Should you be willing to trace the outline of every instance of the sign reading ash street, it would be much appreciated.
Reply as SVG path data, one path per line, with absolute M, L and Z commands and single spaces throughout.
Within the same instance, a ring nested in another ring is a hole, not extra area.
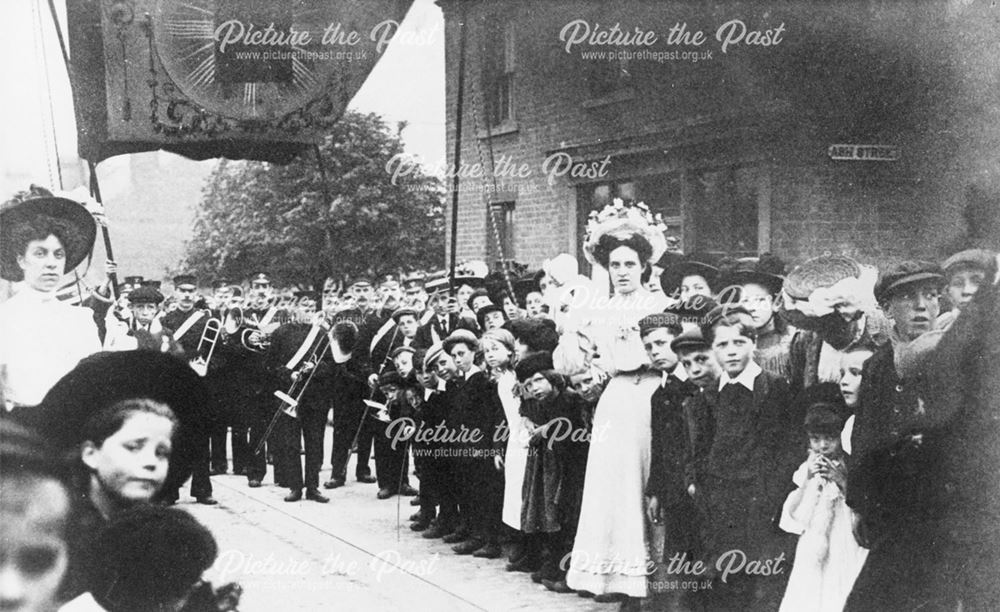
M 834 144 L 829 146 L 828 153 L 829 157 L 833 160 L 872 161 L 897 161 L 900 157 L 900 152 L 898 147 L 889 145 L 863 145 L 841 144 Z

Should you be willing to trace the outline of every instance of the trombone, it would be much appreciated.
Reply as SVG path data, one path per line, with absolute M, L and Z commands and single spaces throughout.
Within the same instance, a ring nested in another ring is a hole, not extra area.
M 330 335 L 322 325 L 316 325 L 313 329 L 323 335 L 317 342 L 314 338 L 312 350 L 308 354 L 291 373 L 292 382 L 287 391 L 275 390 L 273 395 L 281 401 L 258 444 L 254 451 L 254 455 L 260 454 L 268 438 L 282 414 L 297 419 L 297 406 L 316 372 L 321 361 L 330 347 Z
M 200 377 L 205 377 L 216 346 L 222 330 L 222 323 L 218 318 L 210 317 L 206 322 L 196 350 L 197 356 L 188 363 Z

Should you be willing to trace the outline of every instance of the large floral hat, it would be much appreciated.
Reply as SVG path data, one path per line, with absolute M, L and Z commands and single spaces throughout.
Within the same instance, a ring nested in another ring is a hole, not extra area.
M 602 211 L 591 211 L 587 225 L 583 248 L 586 259 L 592 264 L 599 265 L 595 257 L 595 250 L 602 236 L 609 234 L 622 238 L 632 235 L 640 235 L 652 246 L 652 252 L 648 263 L 657 262 L 662 257 L 668 247 L 664 232 L 667 228 L 659 214 L 653 215 L 645 203 L 625 203 L 621 198 L 615 198 L 612 204 L 606 205 Z

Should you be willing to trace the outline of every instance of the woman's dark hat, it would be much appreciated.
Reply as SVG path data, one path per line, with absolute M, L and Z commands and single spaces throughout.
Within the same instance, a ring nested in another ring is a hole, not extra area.
M 206 432 L 216 422 L 209 403 L 209 395 L 204 382 L 185 361 L 171 355 L 154 351 L 100 352 L 83 360 L 52 387 L 38 407 L 31 412 L 29 424 L 55 447 L 64 450 L 75 448 L 84 441 L 81 437 L 86 423 L 94 414 L 120 401 L 131 399 L 149 399 L 168 405 L 181 423 L 175 435 L 175 447 L 170 466 L 170 472 L 189 469 L 197 453 L 197 447 L 189 448 L 188 441 L 196 440 L 198 434 Z
M 532 292 L 540 292 L 540 287 L 537 279 L 534 273 L 530 273 L 512 282 L 515 295 L 515 300 L 521 308 L 526 308 L 526 296 Z
M 713 292 L 718 289 L 717 285 L 720 273 L 717 261 L 713 258 L 705 254 L 691 254 L 674 263 L 661 274 L 660 279 L 661 288 L 665 294 L 669 295 L 679 289 L 685 277 L 697 275 L 703 277 Z
M 765 253 L 756 258 L 742 258 L 723 266 L 720 272 L 722 284 L 727 287 L 732 286 L 741 286 L 747 284 L 758 284 L 766 288 L 770 293 L 775 294 L 780 292 L 784 283 L 785 264 L 781 259 L 769 253 Z
M 485 320 L 487 315 L 493 312 L 500 312 L 504 317 L 505 321 L 508 319 L 503 308 L 493 303 L 490 303 L 481 308 L 477 313 L 476 316 L 480 329 L 485 330 Z
M 19 281 L 23 279 L 23 273 L 17 263 L 17 257 L 24 253 L 17 253 L 12 241 L 14 228 L 40 216 L 48 216 L 64 221 L 68 230 L 73 232 L 73 237 L 67 241 L 71 244 L 63 244 L 66 254 L 65 273 L 72 271 L 87 257 L 93 246 L 96 235 L 96 223 L 90 211 L 81 203 L 62 197 L 53 196 L 47 189 L 32 185 L 29 192 L 20 193 L 0 206 L 0 277 L 6 280 Z
M 533 376 L 537 373 L 554 369 L 552 357 L 551 353 L 547 351 L 538 351 L 528 353 L 521 358 L 515 366 L 515 373 L 518 381 L 523 382 Z

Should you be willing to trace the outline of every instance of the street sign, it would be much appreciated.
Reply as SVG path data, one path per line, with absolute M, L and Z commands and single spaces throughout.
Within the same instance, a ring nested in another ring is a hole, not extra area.
M 897 161 L 900 157 L 900 152 L 898 147 L 890 145 L 866 145 L 844 144 L 834 144 L 829 146 L 828 153 L 829 157 L 833 160 L 864 161 Z

